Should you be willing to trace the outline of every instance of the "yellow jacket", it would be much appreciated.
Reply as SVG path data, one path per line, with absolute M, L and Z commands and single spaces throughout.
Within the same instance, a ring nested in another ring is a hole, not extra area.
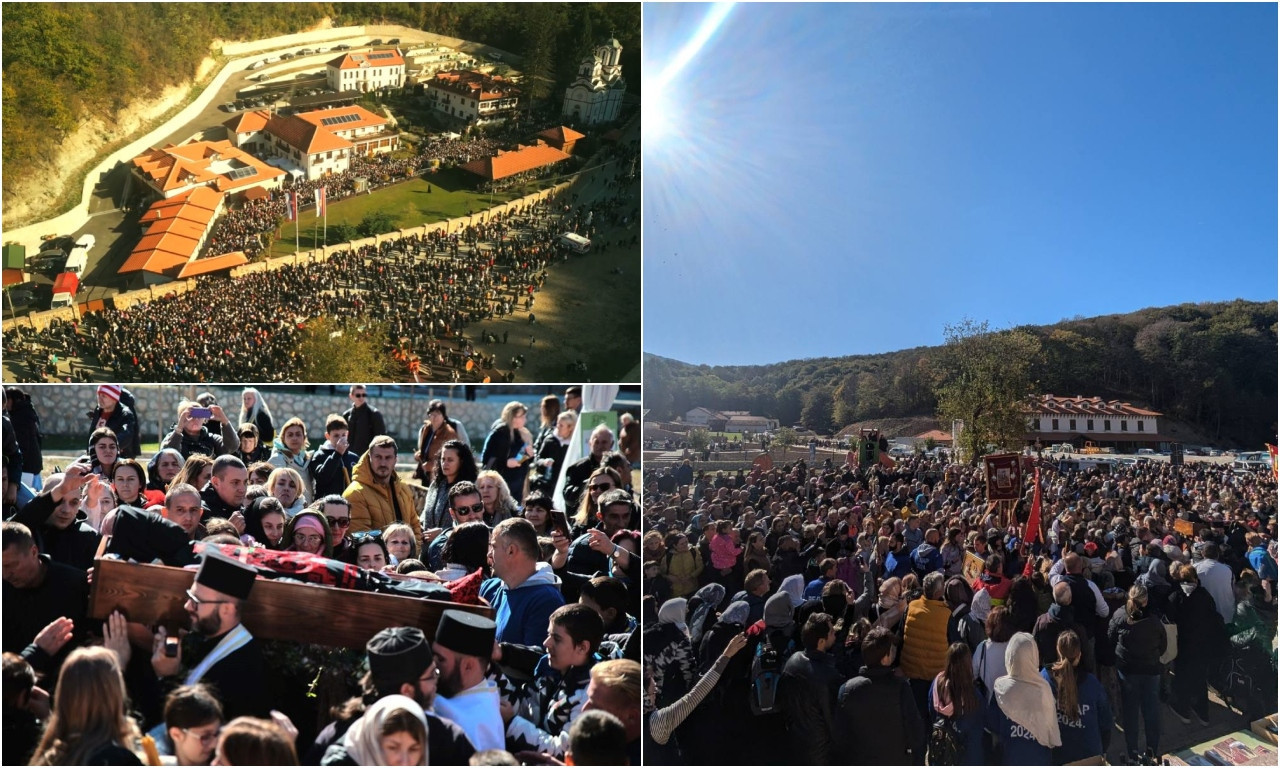
M 401 521 L 410 525 L 417 540 L 421 542 L 422 532 L 418 513 L 411 489 L 393 473 L 390 486 L 380 484 L 375 481 L 368 460 L 368 451 L 358 461 L 352 473 L 353 481 L 342 494 L 351 504 L 351 519 L 350 532 L 355 533 L 371 530 L 380 530 L 397 521 L 396 512 L 397 504 L 402 517 Z M 391 500 L 394 493 L 396 504 Z
M 928 599 L 922 596 L 909 604 L 904 627 L 901 657 L 901 669 L 908 678 L 919 680 L 931 680 L 945 668 L 948 648 L 948 624 L 950 613 L 945 602 Z

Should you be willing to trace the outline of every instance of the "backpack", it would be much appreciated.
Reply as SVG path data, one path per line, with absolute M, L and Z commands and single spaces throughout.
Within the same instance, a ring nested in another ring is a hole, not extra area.
M 767 633 L 762 642 L 758 643 L 751 667 L 749 703 L 752 714 L 757 715 L 775 714 L 781 712 L 781 706 L 777 696 L 782 670 L 786 660 L 792 654 L 790 646 L 784 651 L 778 651 L 773 645 L 772 640 Z
M 932 766 L 957 765 L 961 763 L 963 752 L 963 743 L 960 735 L 949 717 L 938 716 L 933 724 L 926 747 L 926 764 Z

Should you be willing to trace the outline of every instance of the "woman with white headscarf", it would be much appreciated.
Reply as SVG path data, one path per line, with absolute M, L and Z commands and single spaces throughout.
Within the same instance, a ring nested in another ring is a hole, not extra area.
M 341 742 L 330 747 L 321 761 L 321 765 L 351 765 L 374 766 L 407 765 L 428 765 L 427 725 L 423 709 L 412 699 L 402 695 L 391 695 L 378 700 L 349 728 Z
M 1005 651 L 1006 674 L 994 680 L 993 706 L 988 710 L 988 729 L 997 735 L 1002 749 L 1002 763 L 1006 765 L 1050 765 L 1054 763 L 1052 749 L 1062 744 L 1057 715 L 1057 706 L 1050 684 L 1041 676 L 1037 646 L 1031 633 L 1018 632 L 1010 639 Z
M 791 602 L 792 608 L 796 608 L 804 602 L 803 592 L 805 587 L 804 576 L 799 574 L 794 574 L 784 578 L 779 588 L 779 592 L 786 593 L 789 597 Z
M 242 406 L 237 424 L 253 423 L 257 429 L 259 445 L 271 446 L 275 437 L 275 429 L 272 415 L 267 404 L 258 390 L 252 387 L 245 387 L 242 393 Z

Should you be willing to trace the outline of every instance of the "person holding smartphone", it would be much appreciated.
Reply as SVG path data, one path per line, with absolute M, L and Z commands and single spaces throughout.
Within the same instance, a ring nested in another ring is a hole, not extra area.
M 215 403 L 205 407 L 196 402 L 184 399 L 177 407 L 177 422 L 174 428 L 162 441 L 161 448 L 172 448 L 178 450 L 185 460 L 192 455 L 201 454 L 214 457 L 239 451 L 239 438 L 234 427 L 220 406 Z M 206 425 L 211 420 L 218 423 L 218 434 L 214 434 Z

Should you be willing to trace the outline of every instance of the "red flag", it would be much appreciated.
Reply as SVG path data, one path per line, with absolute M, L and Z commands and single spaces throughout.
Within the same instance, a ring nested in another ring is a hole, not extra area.
M 292 221 L 296 220 L 297 216 L 297 197 L 295 191 L 288 191 L 286 194 L 286 216 L 287 220 Z
M 1034 481 L 1035 485 L 1032 508 L 1024 531 L 1023 540 L 1024 546 L 1030 544 L 1040 537 L 1041 502 L 1041 491 L 1039 467 L 1034 471 Z M 1024 575 L 1030 577 L 1032 560 L 1028 557 L 1024 570 Z

